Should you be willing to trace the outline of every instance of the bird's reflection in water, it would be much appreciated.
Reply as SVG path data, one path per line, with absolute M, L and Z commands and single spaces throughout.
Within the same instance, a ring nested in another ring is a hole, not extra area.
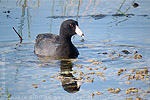
M 61 68 L 60 66 L 61 70 L 61 76 L 65 77 L 64 78 L 62 81 L 62 85 L 63 89 L 69 93 L 75 93 L 79 91 L 80 89 L 80 85 L 81 87 L 82 81 L 80 80 L 76 80 L 78 79 L 74 77 L 71 72 L 72 72 L 72 68 L 74 64 L 70 61 L 68 60 L 61 60 Z

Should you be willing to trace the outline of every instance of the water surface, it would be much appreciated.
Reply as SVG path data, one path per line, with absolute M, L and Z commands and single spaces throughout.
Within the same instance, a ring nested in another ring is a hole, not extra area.
M 130 1 L 128 0 L 76 0 L 24 0 L 0 0 L 0 49 L 0 57 L 1 55 L 0 64 L 0 99 L 4 100 L 8 99 L 13 100 L 48 100 L 53 99 L 60 100 L 74 100 L 89 99 L 100 100 L 98 99 L 106 100 L 119 99 L 117 100 L 142 98 L 148 100 L 150 96 L 149 92 L 150 90 L 149 83 L 150 85 L 150 72 L 149 74 L 150 66 L 150 24 L 150 1 L 144 0 L 143 1 L 137 0 Z M 84 42 L 80 36 L 75 36 L 71 39 L 80 52 L 78 59 L 68 60 L 54 60 L 47 58 L 43 58 L 37 57 L 34 53 L 34 45 L 37 34 L 42 33 L 50 33 L 59 34 L 59 28 L 61 23 L 67 19 L 73 19 L 78 21 L 81 29 L 85 35 Z M 13 26 L 23 38 L 23 42 L 21 44 L 19 38 L 12 28 Z M 133 7 L 132 4 L 134 1 L 140 5 L 136 8 Z M 129 16 L 127 17 L 116 10 L 117 9 Z M 115 90 L 109 91 L 107 90 L 111 88 L 115 88 Z M 135 54 L 141 57 L 142 58 L 136 58 Z M 100 91 L 100 95 L 96 95 L 99 93 Z M 116 90 L 120 89 L 120 91 Z

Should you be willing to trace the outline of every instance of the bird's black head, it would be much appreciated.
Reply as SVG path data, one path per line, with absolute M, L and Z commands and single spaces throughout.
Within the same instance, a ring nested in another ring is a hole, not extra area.
M 80 29 L 79 30 L 78 22 L 74 20 L 70 19 L 69 20 L 65 20 L 61 25 L 60 32 L 60 36 L 64 37 L 65 38 L 71 37 L 72 36 L 76 34 L 77 34 L 82 37 L 84 37 L 84 35 Z

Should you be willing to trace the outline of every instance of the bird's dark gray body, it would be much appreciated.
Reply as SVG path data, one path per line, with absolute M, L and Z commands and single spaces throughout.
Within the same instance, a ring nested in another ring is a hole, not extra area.
M 60 31 L 60 35 L 50 34 L 51 33 L 43 34 L 39 34 L 36 38 L 36 42 L 34 48 L 35 55 L 36 54 L 40 56 L 45 56 L 59 58 L 74 58 L 78 57 L 79 53 L 77 49 L 72 43 L 71 41 L 71 37 L 76 34 L 76 28 L 78 25 L 78 23 L 76 21 L 72 20 L 68 20 L 64 21 L 61 25 Z

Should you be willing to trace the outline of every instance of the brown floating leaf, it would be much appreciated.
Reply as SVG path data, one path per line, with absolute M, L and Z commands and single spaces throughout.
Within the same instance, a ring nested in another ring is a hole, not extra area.
M 34 86 L 34 88 L 39 88 L 36 86 Z
M 119 88 L 118 87 L 115 91 L 115 88 L 110 88 L 107 90 L 111 93 L 112 93 L 116 94 L 120 92 L 122 90 Z
M 127 81 L 124 83 L 131 84 L 131 82 Z
M 95 94 L 100 95 L 104 93 L 98 92 Z
M 43 80 L 44 83 L 46 80 Z
M 94 97 L 94 93 L 92 93 L 92 99 Z
M 135 54 L 133 57 L 135 59 L 142 59 L 142 55 Z
M 108 68 L 104 67 L 103 70 L 106 70 Z

